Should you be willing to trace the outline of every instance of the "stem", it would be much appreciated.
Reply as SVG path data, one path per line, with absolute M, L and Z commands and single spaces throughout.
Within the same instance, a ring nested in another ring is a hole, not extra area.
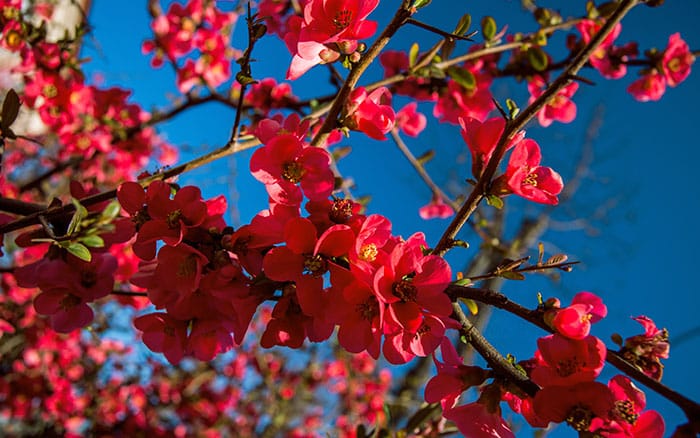
M 460 206 L 448 196 L 432 179 L 424 167 L 416 158 L 399 135 L 397 128 L 393 128 L 390 132 L 392 138 L 399 149 L 404 155 L 422 179 L 431 190 L 434 195 L 439 197 L 446 203 L 456 210 Z
M 414 19 L 410 17 L 405 23 L 410 24 L 419 27 L 437 34 L 447 39 L 452 40 L 456 39 L 459 40 L 469 41 L 473 41 L 472 39 L 466 36 L 459 35 L 441 30 L 441 29 Z
M 466 337 L 467 341 L 487 362 L 493 370 L 515 384 L 530 396 L 534 396 L 540 388 L 524 374 L 517 369 L 497 351 L 469 320 L 459 303 L 453 303 L 453 309 L 462 325 L 460 333 Z
M 326 117 L 318 133 L 312 140 L 311 145 L 316 146 L 323 144 L 336 125 L 338 116 L 355 86 L 364 72 L 379 54 L 399 28 L 407 21 L 411 14 L 410 7 L 411 0 L 403 0 L 401 5 L 390 22 L 379 37 L 362 57 L 358 63 L 353 67 L 327 112 Z
M 450 249 L 456 236 L 488 192 L 488 188 L 504 155 L 508 142 L 513 135 L 525 126 L 527 122 L 533 118 L 541 108 L 571 81 L 571 76 L 576 74 L 587 62 L 590 56 L 612 30 L 615 25 L 634 7 L 638 4 L 638 0 L 624 0 L 591 40 L 574 58 L 571 63 L 532 104 L 528 105 L 516 118 L 508 122 L 494 152 L 491 157 L 485 170 L 467 199 L 453 220 L 446 229 L 432 253 L 442 256 Z

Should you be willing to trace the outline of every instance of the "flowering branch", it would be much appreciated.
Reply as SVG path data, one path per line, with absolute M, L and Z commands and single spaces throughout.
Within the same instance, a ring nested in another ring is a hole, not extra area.
M 571 81 L 571 76 L 576 74 L 586 63 L 590 56 L 612 30 L 615 25 L 634 7 L 638 4 L 638 0 L 624 0 L 591 40 L 576 56 L 568 67 L 548 86 L 546 90 L 516 117 L 508 122 L 498 143 L 482 175 L 465 202 L 445 231 L 432 252 L 437 255 L 443 255 L 452 247 L 455 237 L 488 192 L 488 189 L 502 159 L 509 140 L 532 119 L 543 106 Z
M 556 332 L 543 320 L 544 312 L 540 309 L 531 310 L 511 300 L 500 292 L 488 289 L 454 285 L 450 285 L 445 292 L 454 300 L 463 298 L 475 300 L 507 311 L 512 314 L 517 316 L 550 333 Z M 618 369 L 667 399 L 681 408 L 691 422 L 700 417 L 700 404 L 686 397 L 647 375 L 628 362 L 617 352 L 608 350 L 606 360 Z

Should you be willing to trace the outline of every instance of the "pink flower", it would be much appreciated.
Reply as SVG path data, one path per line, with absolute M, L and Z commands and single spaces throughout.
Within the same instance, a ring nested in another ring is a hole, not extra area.
M 593 336 L 589 336 L 581 340 L 568 339 L 558 334 L 554 334 L 538 339 L 538 349 L 535 354 L 537 363 L 531 374 L 531 379 L 541 386 L 564 385 L 570 385 L 586 381 L 593 381 L 600 373 L 604 365 L 607 350 L 601 340 Z
M 427 122 L 426 116 L 417 111 L 417 102 L 411 102 L 396 113 L 395 125 L 400 128 L 403 132 L 412 137 L 416 137 L 425 129 Z
M 472 173 L 475 178 L 479 178 L 486 166 L 495 150 L 505 128 L 505 119 L 498 117 L 494 117 L 482 122 L 478 119 L 470 117 L 462 118 L 460 116 L 459 121 L 462 137 L 468 146 L 472 156 Z M 525 132 L 521 130 L 510 139 L 506 150 L 512 148 L 524 138 Z
M 556 205 L 558 201 L 557 195 L 563 190 L 563 182 L 560 175 L 551 168 L 540 166 L 541 154 L 539 146 L 534 140 L 524 139 L 516 145 L 512 153 L 504 176 L 509 190 L 529 200 L 540 203 Z M 502 185 L 502 181 L 497 181 L 495 184 Z
M 590 332 L 591 323 L 595 323 L 605 317 L 607 313 L 607 308 L 599 297 L 589 292 L 579 292 L 573 299 L 570 306 L 564 308 L 551 310 L 545 314 L 545 318 L 556 331 L 566 337 L 579 340 L 585 338 Z
M 368 94 L 363 87 L 358 87 L 351 92 L 344 110 L 345 118 L 345 125 L 351 129 L 361 131 L 373 139 L 381 140 L 385 140 L 385 134 L 389 132 L 394 127 L 394 123 L 396 116 L 390 105 L 391 101 L 391 94 L 386 87 L 380 87 Z
M 641 102 L 654 101 L 658 101 L 664 94 L 666 86 L 665 76 L 653 69 L 652 72 L 641 77 L 632 83 L 626 90 L 637 100 Z
M 547 128 L 555 120 L 565 123 L 569 123 L 575 119 L 576 115 L 576 107 L 571 98 L 578 88 L 579 84 L 576 82 L 571 82 L 562 89 L 541 108 L 537 115 L 540 125 Z M 541 76 L 537 75 L 532 77 L 528 84 L 528 90 L 531 95 L 529 103 L 534 102 L 546 89 L 546 84 L 544 80 Z
M 609 388 L 600 382 L 586 381 L 572 386 L 546 386 L 539 391 L 534 398 L 533 403 L 535 414 L 545 422 L 551 422 L 560 423 L 571 419 L 570 425 L 577 431 L 588 431 L 595 416 L 604 421 L 608 421 L 614 405 L 614 398 Z
M 448 419 L 454 422 L 459 430 L 464 436 L 472 438 L 514 438 L 515 436 L 502 416 L 499 408 L 494 412 L 490 412 L 486 405 L 481 403 L 475 402 L 444 411 L 443 416 Z
M 282 134 L 273 138 L 262 147 L 256 150 L 251 158 L 250 165 L 251 172 L 256 179 L 265 184 L 269 195 L 276 202 L 286 205 L 299 205 L 302 201 L 302 193 L 311 200 L 327 199 L 332 192 L 334 185 L 334 178 L 330 166 L 331 158 L 326 150 L 305 145 L 294 134 Z
M 434 218 L 440 218 L 442 219 L 450 217 L 454 214 L 454 210 L 448 204 L 444 203 L 440 197 L 433 197 L 430 203 L 424 206 L 419 209 L 419 214 L 421 218 L 426 220 Z
M 368 37 L 375 33 L 378 23 L 364 19 L 378 6 L 379 0 L 311 0 L 305 5 L 303 18 L 292 16 L 288 21 L 289 30 L 284 38 L 286 45 L 294 57 L 287 73 L 287 79 L 296 79 L 314 66 L 327 60 L 334 60 L 338 58 L 340 53 L 351 54 L 357 49 L 357 41 Z
M 669 86 L 674 87 L 686 79 L 690 73 L 691 65 L 695 59 L 690 51 L 687 43 L 681 38 L 679 33 L 670 35 L 668 44 L 663 54 L 662 64 L 663 66 L 663 73 L 667 81 Z

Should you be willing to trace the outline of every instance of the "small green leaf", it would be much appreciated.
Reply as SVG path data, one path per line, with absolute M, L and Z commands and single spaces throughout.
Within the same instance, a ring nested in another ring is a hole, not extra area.
M 2 118 L 0 126 L 4 132 L 5 128 L 9 128 L 15 120 L 18 114 L 21 103 L 17 94 L 12 88 L 7 93 L 4 100 L 2 107 L 1 118 Z
M 468 286 L 472 284 L 472 283 L 471 279 L 467 278 L 463 278 L 458 280 L 457 280 L 452 284 L 459 286 Z
M 103 248 L 104 246 L 104 241 L 100 236 L 96 235 L 89 235 L 80 239 L 81 243 L 88 247 L 97 248 Z
M 623 339 L 621 335 L 617 333 L 613 333 L 611 336 L 611 341 L 615 344 L 621 347 L 623 346 Z
M 593 19 L 594 19 L 598 18 L 600 14 L 599 13 L 597 9 L 593 0 L 588 0 L 586 4 L 586 10 L 588 18 Z
M 66 249 L 69 253 L 82 260 L 87 262 L 91 262 L 91 254 L 88 248 L 80 243 L 74 242 L 67 245 Z
M 412 8 L 417 9 L 419 9 L 429 5 L 430 4 L 432 0 L 416 0 L 413 4 Z
M 555 254 L 550 257 L 545 263 L 547 265 L 553 265 L 563 263 L 567 261 L 568 260 L 568 256 L 564 254 Z
M 466 34 L 471 24 L 471 15 L 467 13 L 461 17 L 455 29 L 454 34 L 462 36 Z
M 460 301 L 464 303 L 465 304 L 472 315 L 477 315 L 479 310 L 478 305 L 474 300 L 465 298 L 460 298 Z
M 435 155 L 435 151 L 431 149 L 430 149 L 416 158 L 417 161 L 422 165 L 424 165 L 431 160 L 432 160 Z
M 548 65 L 548 59 L 547 55 L 540 47 L 536 46 L 531 46 L 527 51 L 528 60 L 534 69 L 540 72 L 545 71 Z
M 491 41 L 495 37 L 497 30 L 496 22 L 492 16 L 486 16 L 481 19 L 482 34 L 485 41 Z
M 512 99 L 508 98 L 507 100 L 506 98 L 506 106 L 509 112 L 510 118 L 513 119 L 519 114 L 520 110 L 516 103 Z
M 487 204 L 496 208 L 500 210 L 501 209 L 503 208 L 504 204 L 503 200 L 499 197 L 495 195 L 487 195 L 486 200 Z
M 240 72 L 236 74 L 236 80 L 242 85 L 248 85 L 257 83 L 258 82 L 251 77 L 247 75 L 242 72 Z
M 417 43 L 413 43 L 409 51 L 409 68 L 411 68 L 416 65 L 417 59 L 419 52 L 419 46 Z
M 338 161 L 351 153 L 352 149 L 350 146 L 342 146 L 334 149 L 333 150 L 332 154 L 334 161 Z
M 446 71 L 450 76 L 454 80 L 459 84 L 466 89 L 470 91 L 475 89 L 476 85 L 476 80 L 473 74 L 468 70 L 463 68 L 455 67 L 451 67 Z
M 518 272 L 511 271 L 507 271 L 499 274 L 500 277 L 505 278 L 511 280 L 523 280 L 526 278 L 525 277 L 522 273 Z
M 76 210 L 67 228 L 66 235 L 70 236 L 79 229 L 80 224 L 85 217 L 87 217 L 88 213 L 87 209 L 81 205 L 79 201 L 72 197 L 71 203 L 75 206 Z
M 121 210 L 120 204 L 116 199 L 108 204 L 101 214 L 101 218 L 106 221 L 110 221 L 118 216 Z

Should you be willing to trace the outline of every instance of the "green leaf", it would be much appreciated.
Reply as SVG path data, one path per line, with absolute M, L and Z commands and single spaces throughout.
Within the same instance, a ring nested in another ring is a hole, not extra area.
M 416 0 L 413 4 L 412 8 L 417 9 L 419 9 L 429 5 L 430 4 L 432 0 Z
M 527 51 L 528 60 L 534 69 L 540 72 L 545 71 L 548 65 L 548 59 L 547 55 L 540 47 L 536 46 L 531 46 Z
M 473 74 L 469 70 L 457 67 L 451 67 L 446 71 L 450 76 L 454 80 L 459 84 L 466 89 L 470 91 L 475 89 L 476 85 L 476 80 Z
M 465 304 L 472 315 L 477 315 L 479 310 L 478 305 L 474 300 L 465 298 L 460 298 L 460 301 L 464 303 Z
M 79 201 L 72 197 L 71 203 L 75 206 L 76 210 L 67 228 L 66 235 L 70 236 L 79 229 L 80 224 L 85 217 L 87 217 L 88 213 L 87 209 L 81 205 Z
M 88 247 L 97 248 L 103 248 L 104 246 L 104 241 L 100 236 L 96 235 L 89 235 L 80 239 L 81 243 Z
M 110 221 L 118 216 L 121 210 L 121 206 L 117 200 L 113 200 L 106 207 L 101 214 L 101 218 L 106 221 Z
M 67 245 L 66 249 L 69 253 L 82 260 L 87 262 L 91 262 L 91 254 L 88 248 L 80 243 L 74 242 Z
M 506 98 L 506 106 L 509 112 L 510 118 L 513 119 L 519 114 L 520 110 L 516 103 L 512 99 L 508 98 L 507 100 Z
M 419 46 L 417 43 L 413 43 L 409 51 L 409 68 L 411 68 L 416 65 L 417 59 L 419 52 Z
M 457 285 L 458 286 L 468 286 L 472 284 L 472 283 L 471 279 L 467 278 L 461 278 L 463 279 L 456 280 L 453 284 Z
M 486 200 L 487 204 L 496 208 L 500 210 L 501 209 L 503 208 L 504 204 L 503 200 L 499 197 L 495 195 L 487 195 Z
M 497 30 L 496 22 L 492 16 L 486 16 L 481 19 L 482 34 L 485 41 L 491 41 L 495 37 Z
M 467 13 L 461 17 L 455 29 L 454 34 L 462 36 L 466 34 L 471 24 L 471 15 Z
M 432 160 L 435 155 L 435 151 L 431 149 L 430 149 L 416 158 L 417 161 L 422 165 L 424 165 L 431 160 Z
M 15 120 L 18 114 L 21 103 L 17 94 L 12 88 L 7 93 L 4 100 L 2 107 L 1 118 L 2 118 L 0 126 L 4 132 L 5 128 L 9 128 Z
M 257 83 L 258 82 L 251 77 L 247 75 L 242 72 L 240 72 L 236 74 L 236 80 L 242 85 L 248 85 Z
M 611 341 L 615 344 L 621 347 L 623 346 L 623 339 L 621 335 L 617 333 L 613 333 L 611 336 Z
M 511 271 L 507 271 L 499 274 L 499 276 L 510 280 L 523 280 L 526 278 L 525 277 L 522 273 L 518 272 Z

